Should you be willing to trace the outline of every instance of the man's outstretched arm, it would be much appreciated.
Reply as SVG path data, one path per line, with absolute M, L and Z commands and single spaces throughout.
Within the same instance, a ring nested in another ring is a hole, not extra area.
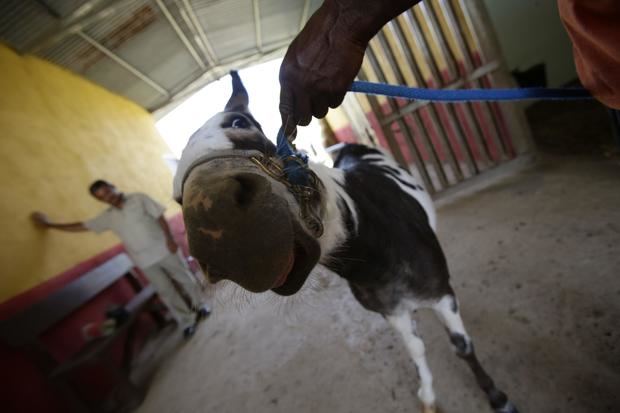
M 36 225 L 42 228 L 49 229 L 55 229 L 67 232 L 80 232 L 89 231 L 86 227 L 83 222 L 65 223 L 55 223 L 49 220 L 49 218 L 43 213 L 39 212 L 35 212 L 31 214 L 31 218 Z

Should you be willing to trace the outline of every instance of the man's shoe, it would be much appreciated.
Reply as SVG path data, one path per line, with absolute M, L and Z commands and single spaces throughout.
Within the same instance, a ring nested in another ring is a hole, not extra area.
M 183 331 L 183 337 L 187 340 L 188 340 L 194 335 L 196 331 L 196 326 L 194 325 L 193 325 L 186 327 Z

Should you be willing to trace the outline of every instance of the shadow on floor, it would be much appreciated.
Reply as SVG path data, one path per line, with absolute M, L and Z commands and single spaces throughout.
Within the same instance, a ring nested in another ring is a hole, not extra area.
M 558 155 L 586 155 L 611 157 L 617 155 L 620 148 L 619 142 L 615 140 L 612 134 L 612 120 L 610 110 L 595 100 L 584 100 L 582 101 L 542 101 L 533 104 L 526 109 L 526 115 L 530 125 L 534 139 L 541 152 Z

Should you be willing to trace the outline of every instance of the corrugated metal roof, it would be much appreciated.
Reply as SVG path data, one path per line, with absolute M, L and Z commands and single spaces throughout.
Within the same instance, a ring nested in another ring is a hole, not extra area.
M 262 33 L 263 43 L 271 43 L 283 40 L 289 38 L 297 33 L 302 16 L 304 0 L 292 0 L 283 4 L 278 0 L 263 0 L 259 2 L 261 6 Z
M 196 13 L 205 30 L 208 34 L 217 56 L 221 58 L 225 56 L 235 54 L 250 49 L 256 49 L 256 43 L 253 13 L 252 0 L 227 0 L 215 3 L 206 8 L 196 8 Z
M 55 27 L 57 23 L 57 19 L 45 12 L 45 10 L 34 2 L 19 0 L 5 0 L 0 3 L 0 38 L 18 50 L 22 49 L 28 43 Z
M 57 13 L 58 17 L 64 18 L 70 15 L 75 11 L 80 9 L 82 7 L 87 7 L 90 2 L 87 0 L 45 0 L 40 2 L 40 4 L 47 4 L 48 8 L 53 12 Z
M 128 0 L 120 4 L 120 9 L 115 13 L 113 18 L 103 19 L 89 26 L 86 30 L 92 37 L 98 40 L 105 40 L 107 36 L 116 30 L 120 27 L 125 25 L 132 20 L 137 18 L 140 14 L 140 12 L 146 9 L 151 10 L 153 14 L 157 14 L 156 7 L 148 0 Z
M 4 0 L 0 2 L 0 40 L 22 53 L 34 52 L 38 56 L 58 64 L 134 101 L 151 111 L 162 108 L 203 85 L 223 75 L 231 68 L 241 68 L 254 62 L 281 55 L 299 29 L 302 16 L 311 14 L 320 4 L 322 0 L 38 0 L 34 1 Z
M 70 35 L 61 42 L 56 44 L 42 52 L 39 56 L 65 67 L 76 73 L 81 73 L 85 70 L 76 59 L 76 56 L 83 55 L 90 46 L 82 39 L 76 35 Z

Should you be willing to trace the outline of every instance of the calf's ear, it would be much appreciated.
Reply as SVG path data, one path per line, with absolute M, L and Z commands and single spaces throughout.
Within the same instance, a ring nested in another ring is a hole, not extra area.
M 238 71 L 231 71 L 230 73 L 232 80 L 232 94 L 225 107 L 224 111 L 236 112 L 249 113 L 249 99 L 248 94 L 237 72 Z

